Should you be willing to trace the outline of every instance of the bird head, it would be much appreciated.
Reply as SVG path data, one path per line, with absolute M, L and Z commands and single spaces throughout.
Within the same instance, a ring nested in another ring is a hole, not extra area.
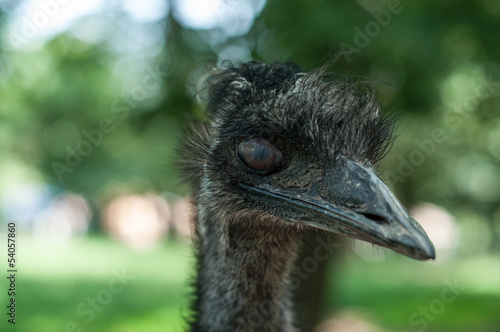
M 417 260 L 435 259 L 434 247 L 424 231 L 411 216 L 377 174 L 375 167 L 391 145 L 393 120 L 381 113 L 375 95 L 344 77 L 327 73 L 325 68 L 306 73 L 293 64 L 266 64 L 251 62 L 217 71 L 210 80 L 208 91 L 207 119 L 196 123 L 188 134 L 183 153 L 184 167 L 193 186 L 200 190 L 197 199 L 212 207 L 198 213 L 204 214 L 231 210 L 233 215 L 254 215 L 269 216 L 270 222 L 278 222 L 281 229 L 292 228 L 304 229 L 310 227 L 344 235 L 388 248 Z

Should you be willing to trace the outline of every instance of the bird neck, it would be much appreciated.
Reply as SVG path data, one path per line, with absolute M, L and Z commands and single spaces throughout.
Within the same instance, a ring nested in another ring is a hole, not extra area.
M 278 226 L 277 220 L 269 218 L 265 220 L 248 216 L 237 218 L 222 218 L 209 213 L 210 217 L 199 221 L 199 233 L 197 291 L 195 304 L 196 320 L 192 327 L 192 331 L 273 331 L 295 331 L 290 291 L 288 282 L 300 236 L 297 230 L 288 230 Z

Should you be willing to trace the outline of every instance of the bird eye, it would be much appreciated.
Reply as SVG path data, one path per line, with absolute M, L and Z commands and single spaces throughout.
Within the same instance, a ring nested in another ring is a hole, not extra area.
M 279 150 L 267 140 L 260 138 L 254 138 L 241 142 L 238 147 L 238 155 L 244 164 L 253 170 L 263 172 L 272 170 L 279 164 L 283 156 L 280 150 Z

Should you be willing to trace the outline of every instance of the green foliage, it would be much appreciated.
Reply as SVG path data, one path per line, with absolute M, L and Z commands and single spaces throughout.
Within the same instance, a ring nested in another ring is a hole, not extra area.
M 498 183 L 500 125 L 495 110 L 499 107 L 500 67 L 497 62 L 500 46 L 495 34 L 500 14 L 498 6 L 488 2 L 439 2 L 387 1 L 333 2 L 317 1 L 269 1 L 247 35 L 213 37 L 219 30 L 194 30 L 178 23 L 171 14 L 159 25 L 166 43 L 159 52 L 149 54 L 147 49 L 130 55 L 112 49 L 114 42 L 129 38 L 109 28 L 105 37 L 94 41 L 78 38 L 76 34 L 64 31 L 35 50 L 9 49 L 6 36 L 2 60 L 3 75 L 0 88 L 3 146 L 1 168 L 9 172 L 20 166 L 33 179 L 43 179 L 61 187 L 94 196 L 100 195 L 115 183 L 124 183 L 139 191 L 160 190 L 186 191 L 176 181 L 174 149 L 181 125 L 188 114 L 199 114 L 199 106 L 192 103 L 196 81 L 228 46 L 233 46 L 265 61 L 294 61 L 309 69 L 322 65 L 330 55 L 349 50 L 334 66 L 339 72 L 364 75 L 384 83 L 376 84 L 382 101 L 401 114 L 400 136 L 386 162 L 386 169 L 399 194 L 410 204 L 423 200 L 443 203 L 451 210 L 464 205 L 479 208 L 490 219 L 499 203 L 499 187 L 488 187 L 488 183 Z M 403 176 L 398 170 L 402 159 L 408 159 L 413 151 L 421 149 L 415 142 L 430 138 L 435 128 L 444 129 L 446 138 L 420 161 L 411 174 Z M 65 159 L 86 137 L 81 132 L 97 129 L 103 119 L 109 119 L 113 129 L 103 135 L 102 143 L 90 145 L 91 152 L 69 166 Z M 117 25 L 128 23 L 122 16 L 111 14 L 111 20 Z M 104 14 L 95 13 L 95 20 L 105 20 Z M 135 28 L 148 30 L 151 26 L 136 24 Z M 69 168 L 56 168 L 54 161 Z M 140 89 L 152 87 L 141 96 Z M 455 164 L 464 165 L 455 173 Z M 10 182 L 23 180 L 16 176 Z M 154 77 L 144 86 L 150 75 Z
M 470 168 L 479 163 L 498 184 L 499 165 L 498 142 L 499 124 L 495 111 L 499 105 L 500 66 L 497 62 L 500 46 L 495 34 L 500 10 L 491 2 L 439 2 L 387 1 L 335 2 L 317 1 L 269 1 L 247 35 L 211 37 L 217 30 L 194 30 L 177 23 L 176 16 L 168 15 L 163 24 L 165 44 L 160 52 L 128 55 L 112 50 L 113 38 L 128 38 L 110 29 L 107 37 L 91 42 L 64 31 L 41 47 L 30 51 L 5 48 L 2 57 L 3 79 L 0 91 L 4 158 L 23 165 L 34 178 L 42 178 L 59 186 L 93 196 L 114 183 L 128 183 L 136 190 L 170 190 L 185 192 L 177 183 L 173 167 L 175 139 L 187 114 L 194 114 L 198 108 L 193 102 L 190 84 L 196 83 L 196 70 L 216 60 L 225 47 L 236 46 L 265 61 L 294 61 L 309 69 L 322 65 L 329 55 L 348 50 L 353 52 L 340 57 L 335 66 L 341 73 L 361 74 L 389 84 L 377 84 L 383 103 L 390 103 L 402 115 L 400 137 L 387 161 L 387 170 L 398 176 L 393 185 L 409 204 L 422 200 L 446 203 L 450 210 L 462 205 L 479 206 L 489 219 L 499 204 L 498 188 L 477 189 L 466 184 L 482 176 L 470 177 Z M 54 162 L 69 166 L 65 159 L 85 137 L 81 131 L 97 129 L 102 119 L 110 119 L 113 128 L 92 151 L 73 167 L 55 170 Z M 447 136 L 408 177 L 398 173 L 399 157 L 406 158 L 418 147 L 414 141 L 429 138 L 434 128 L 442 128 Z M 141 87 L 151 74 L 156 75 L 151 84 L 158 84 L 145 96 L 139 96 Z M 449 172 L 454 163 L 465 164 L 461 172 Z M 128 23 L 119 15 L 109 15 L 118 25 Z M 474 152 L 474 161 L 463 161 L 470 152 Z M 13 166 L 4 160 L 2 167 L 10 170 Z M 95 14 L 96 20 L 105 20 L 104 14 Z M 149 29 L 149 26 L 138 24 L 136 29 Z

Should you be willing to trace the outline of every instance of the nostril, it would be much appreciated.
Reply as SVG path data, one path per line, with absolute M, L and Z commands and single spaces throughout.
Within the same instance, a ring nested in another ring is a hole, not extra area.
M 374 221 L 380 224 L 387 223 L 389 222 L 383 217 L 379 215 L 371 213 L 365 213 L 361 212 L 360 214 L 365 216 L 365 217 Z
M 348 201 L 344 203 L 346 207 L 353 209 L 366 209 L 367 206 L 366 203 L 360 202 Z

